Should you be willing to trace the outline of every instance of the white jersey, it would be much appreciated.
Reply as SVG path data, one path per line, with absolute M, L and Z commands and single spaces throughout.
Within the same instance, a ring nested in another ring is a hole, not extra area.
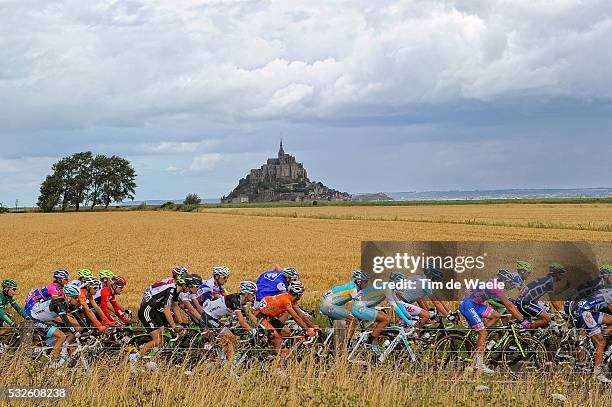
M 226 305 L 224 296 L 215 300 L 208 300 L 203 306 L 205 313 L 212 318 L 216 320 L 222 318 L 222 317 L 231 313 L 231 311 Z
M 40 302 L 36 304 L 32 307 L 31 314 L 32 319 L 42 322 L 52 322 L 59 315 L 51 310 L 51 299 L 46 301 Z
M 193 294 L 189 292 L 180 292 L 178 298 L 180 302 L 185 301 L 192 301 L 196 299 L 197 298 L 197 294 Z
M 82 284 L 83 284 L 80 280 L 76 279 L 78 280 L 73 280 L 68 283 L 69 286 L 73 286 L 79 289 L 82 288 Z

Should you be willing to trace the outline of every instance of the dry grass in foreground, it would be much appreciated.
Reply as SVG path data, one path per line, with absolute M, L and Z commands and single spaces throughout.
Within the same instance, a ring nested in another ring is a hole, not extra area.
M 125 360 L 107 364 L 100 363 L 89 370 L 36 371 L 28 364 L 17 358 L 3 357 L 0 361 L 0 369 L 3 373 L 3 385 L 8 386 L 67 387 L 70 392 L 70 400 L 58 404 L 80 406 L 207 405 L 252 406 L 283 405 L 322 406 L 398 406 L 403 405 L 430 406 L 464 406 L 481 405 L 533 406 L 548 405 L 581 406 L 603 406 L 612 404 L 612 392 L 597 383 L 574 377 L 579 382 L 570 382 L 569 377 L 528 377 L 512 382 L 505 376 L 479 377 L 470 375 L 447 376 L 443 374 L 405 373 L 379 368 L 366 370 L 341 363 L 325 368 L 308 361 L 285 368 L 286 377 L 270 369 L 253 368 L 241 372 L 239 380 L 204 364 L 191 367 L 160 365 L 157 371 L 142 371 L 135 375 L 131 374 L 128 364 Z M 556 401 L 553 397 L 554 392 L 566 397 L 565 402 Z M 54 405 L 57 403 L 47 401 L 36 405 Z

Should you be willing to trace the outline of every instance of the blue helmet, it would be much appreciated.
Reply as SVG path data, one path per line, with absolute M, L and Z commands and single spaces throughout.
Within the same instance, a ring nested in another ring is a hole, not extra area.
M 402 273 L 399 271 L 394 271 L 390 273 L 390 281 L 398 282 L 403 280 L 406 279 L 406 276 Z
M 519 287 L 522 285 L 523 281 L 519 274 L 516 272 L 512 272 L 506 269 L 500 269 L 497 274 L 497 279 L 507 282 L 511 283 L 514 289 L 515 288 Z
M 80 295 L 80 291 L 77 287 L 70 285 L 69 285 L 65 287 L 63 291 L 65 296 L 76 298 Z
M 360 270 L 356 270 L 352 272 L 352 276 L 354 281 L 369 281 L 370 278 L 368 273 L 366 271 Z

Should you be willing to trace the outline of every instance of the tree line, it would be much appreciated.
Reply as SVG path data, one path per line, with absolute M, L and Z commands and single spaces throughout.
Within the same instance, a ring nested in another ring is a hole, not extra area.
M 135 181 L 136 173 L 128 160 L 118 156 L 94 155 L 90 151 L 78 153 L 62 158 L 52 166 L 52 173 L 46 177 L 41 186 L 37 205 L 43 212 L 51 212 L 57 207 L 63 211 L 72 206 L 77 212 L 82 205 L 89 205 L 92 210 L 95 206 L 103 205 L 106 209 L 113 202 L 121 202 L 126 199 L 134 199 L 136 185 Z

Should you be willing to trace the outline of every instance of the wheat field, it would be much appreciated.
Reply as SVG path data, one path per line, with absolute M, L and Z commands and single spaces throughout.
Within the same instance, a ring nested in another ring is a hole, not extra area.
M 108 268 L 128 279 L 128 285 L 119 302 L 136 311 L 144 290 L 152 282 L 169 275 L 171 265 L 182 264 L 207 279 L 213 265 L 225 264 L 233 270 L 227 287 L 233 292 L 241 279 L 254 279 L 274 263 L 295 266 L 300 272 L 308 290 L 303 302 L 314 307 L 324 290 L 349 279 L 350 271 L 359 266 L 361 240 L 612 240 L 612 205 L 535 205 L 505 204 L 447 206 L 202 209 L 198 212 L 147 211 L 40 214 L 36 213 L 1 215 L 0 220 L 0 278 L 16 278 L 20 285 L 18 300 L 22 303 L 28 290 L 48 283 L 53 269 Z M 594 384 L 588 386 L 565 383 L 569 378 L 526 379 L 522 382 L 487 382 L 488 390 L 478 393 L 474 387 L 483 383 L 478 377 L 447 381 L 431 374 L 418 377 L 397 376 L 397 372 L 355 371 L 346 366 L 336 366 L 332 371 L 320 372 L 308 364 L 290 367 L 287 379 L 261 372 L 245 372 L 240 382 L 194 366 L 192 379 L 186 381 L 182 368 L 170 366 L 146 377 L 132 378 L 122 364 L 105 380 L 112 392 L 90 384 L 109 374 L 105 369 L 67 373 L 65 377 L 44 377 L 15 366 L 16 360 L 1 358 L 0 367 L 4 373 L 11 367 L 12 376 L 3 375 L 2 383 L 64 384 L 81 392 L 75 405 L 209 405 L 214 402 L 226 405 L 262 404 L 315 405 L 474 405 L 478 404 L 539 405 L 561 402 L 551 400 L 551 393 L 561 392 L 568 398 L 564 405 L 604 405 L 612 403 L 611 391 Z

